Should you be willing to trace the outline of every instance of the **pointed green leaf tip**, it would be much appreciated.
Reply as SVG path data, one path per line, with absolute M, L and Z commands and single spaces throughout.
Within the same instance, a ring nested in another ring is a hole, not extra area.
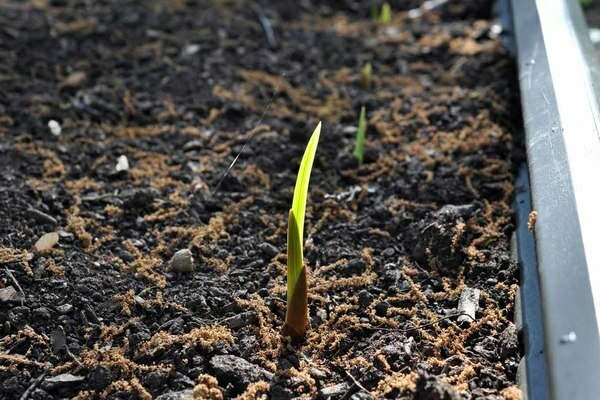
M 289 214 L 288 229 L 288 305 L 299 276 L 303 266 L 303 232 L 306 206 L 310 176 L 316 152 L 321 130 L 321 122 L 319 122 L 310 139 L 303 156 L 300 166 L 296 182 L 291 210 Z
M 389 3 L 384 3 L 382 6 L 380 16 L 380 20 L 381 24 L 387 25 L 387 24 L 391 23 L 392 19 L 392 11 L 391 7 Z
M 305 215 L 306 203 L 308 195 L 308 189 L 311 172 L 316 152 L 321 130 L 321 122 L 319 122 L 310 139 L 303 156 L 300 166 L 296 182 L 293 199 L 292 208 L 297 223 L 300 240 L 303 241 L 303 231 Z
M 362 165 L 364 160 L 364 145 L 366 134 L 366 111 L 364 105 L 361 109 L 359 118 L 358 129 L 355 143 L 355 147 L 353 153 L 359 164 Z

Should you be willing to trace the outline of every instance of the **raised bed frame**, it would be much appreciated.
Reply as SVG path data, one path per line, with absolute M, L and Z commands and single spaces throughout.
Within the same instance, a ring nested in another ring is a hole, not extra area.
M 511 0 L 512 26 L 509 30 L 509 39 L 514 39 L 518 66 L 530 183 L 531 207 L 537 214 L 534 230 L 535 248 L 523 229 L 528 202 L 517 195 L 517 218 L 521 226 L 517 234 L 522 271 L 521 302 L 523 336 L 525 348 L 523 386 L 531 399 L 596 399 L 600 392 L 600 183 L 600 112 L 598 107 L 600 96 L 600 68 L 588 36 L 588 30 L 578 1 L 560 0 Z M 517 184 L 526 184 L 526 177 L 521 176 Z M 533 268 L 537 257 L 537 274 Z

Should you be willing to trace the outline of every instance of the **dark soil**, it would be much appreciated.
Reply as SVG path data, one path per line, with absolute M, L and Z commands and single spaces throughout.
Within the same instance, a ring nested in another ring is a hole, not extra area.
M 511 322 L 519 267 L 510 258 L 509 240 L 513 229 L 511 206 L 518 100 L 514 68 L 492 26 L 488 1 L 459 1 L 412 19 L 406 13 L 419 1 L 392 2 L 394 20 L 387 26 L 371 21 L 368 1 L 264 1 L 140 0 L 136 1 L 0 0 L 0 398 L 114 398 L 257 398 L 314 398 L 519 399 L 515 373 L 520 358 L 517 331 Z M 324 124 L 312 178 L 307 213 L 306 261 L 309 268 L 311 327 L 303 344 L 291 346 L 279 336 L 285 310 L 286 225 L 294 182 L 304 145 L 320 119 Z M 368 128 L 365 164 L 359 168 L 351 154 L 360 106 L 367 108 Z M 481 290 L 475 319 L 458 322 L 458 303 L 464 288 Z M 188 248 L 194 254 L 194 272 L 171 272 L 168 262 L 176 251 Z M 58 232 L 60 241 L 53 248 L 33 252 L 33 244 L 48 232 Z M 252 131 L 254 137 L 216 193 L 214 187 Z M 130 170 L 117 172 L 115 166 L 120 155 L 128 157 Z M 260 19 L 272 23 L 275 41 L 270 43 Z M 370 83 L 360 75 L 367 61 L 374 67 Z M 50 119 L 62 126 L 60 137 L 50 133 Z

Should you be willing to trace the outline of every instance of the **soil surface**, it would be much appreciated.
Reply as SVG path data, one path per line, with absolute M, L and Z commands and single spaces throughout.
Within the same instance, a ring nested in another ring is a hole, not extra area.
M 520 152 L 513 135 L 519 120 L 515 72 L 490 17 L 491 5 L 486 1 L 451 2 L 426 13 L 409 12 L 419 1 L 393 1 L 390 24 L 371 18 L 369 2 L 339 1 L 138 0 L 134 1 L 0 0 L 0 399 L 77 399 L 308 398 L 520 399 L 515 377 L 521 351 L 513 318 L 519 267 L 511 260 L 513 169 Z M 305 342 L 292 346 L 279 336 L 285 312 L 286 224 L 297 170 L 308 137 L 321 119 L 324 126 L 312 175 L 307 212 L 305 257 L 309 270 L 310 327 Z M 359 111 L 366 106 L 368 126 L 364 164 L 359 167 L 352 154 Z M 172 270 L 170 260 L 181 249 L 189 249 L 194 259 L 192 272 Z M 252 139 L 218 189 L 216 184 L 252 134 Z M 372 76 L 360 72 L 368 62 L 372 65 Z

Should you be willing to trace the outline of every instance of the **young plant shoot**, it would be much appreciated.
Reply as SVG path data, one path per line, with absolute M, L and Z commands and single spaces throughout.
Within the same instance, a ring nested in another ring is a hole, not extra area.
M 317 149 L 321 128 L 321 122 L 319 122 L 311 137 L 303 155 L 298 174 L 294 191 L 292 207 L 289 212 L 287 240 L 288 251 L 287 258 L 287 298 L 286 321 L 280 332 L 284 336 L 288 336 L 295 340 L 301 339 L 304 335 L 308 325 L 307 270 L 303 258 L 303 232 L 307 197 L 311 171 Z
M 371 63 L 367 63 L 361 70 L 361 83 L 364 89 L 368 89 L 370 87 L 372 75 L 372 67 Z
M 391 23 L 392 19 L 392 12 L 390 4 L 386 2 L 382 6 L 380 16 L 380 23 L 384 25 L 387 25 Z
M 361 108 L 358 125 L 358 129 L 353 154 L 357 160 L 360 167 L 363 163 L 364 159 L 364 145 L 366 134 L 366 111 L 363 105 Z
M 379 20 L 379 5 L 377 1 L 373 1 L 371 2 L 370 13 L 371 21 L 375 23 Z

